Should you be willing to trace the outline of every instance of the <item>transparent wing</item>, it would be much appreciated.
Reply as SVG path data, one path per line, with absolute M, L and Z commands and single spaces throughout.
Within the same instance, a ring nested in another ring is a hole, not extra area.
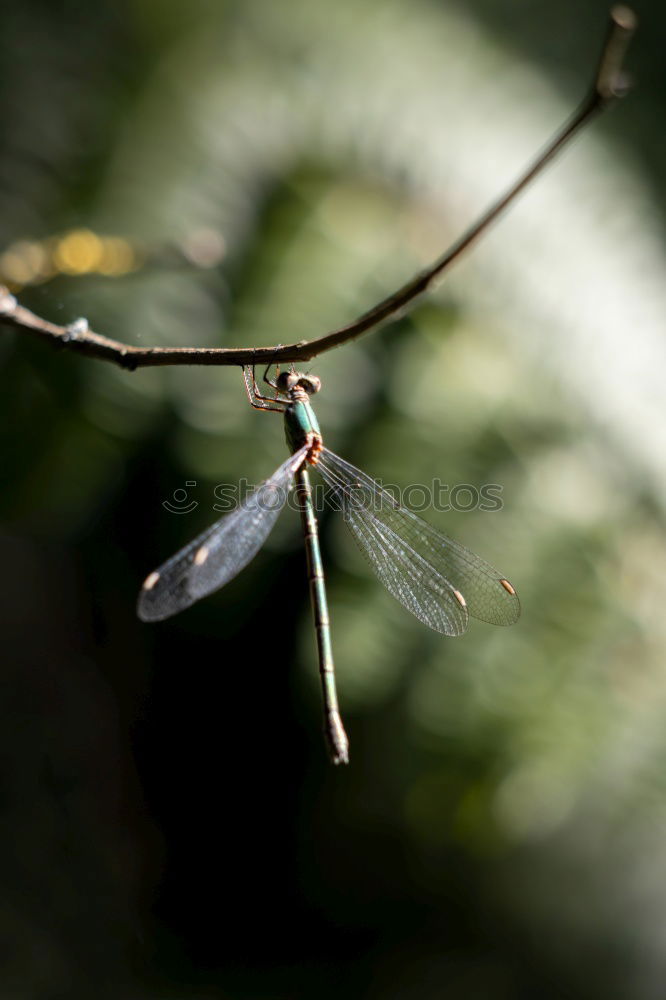
M 285 503 L 290 482 L 295 472 L 302 462 L 308 450 L 306 445 L 283 463 L 275 473 L 242 502 L 236 510 L 225 515 L 147 577 L 140 592 L 137 608 L 138 617 L 144 621 L 156 621 L 170 617 L 233 579 L 249 562 L 264 543 Z
M 380 580 L 393 596 L 426 625 L 446 635 L 458 635 L 466 630 L 469 615 L 493 624 L 508 625 L 516 622 L 520 613 L 519 600 L 511 584 L 489 564 L 463 546 L 439 532 L 412 512 L 398 504 L 394 497 L 368 476 L 327 449 L 323 449 L 316 466 L 340 505 L 347 523 L 362 551 Z

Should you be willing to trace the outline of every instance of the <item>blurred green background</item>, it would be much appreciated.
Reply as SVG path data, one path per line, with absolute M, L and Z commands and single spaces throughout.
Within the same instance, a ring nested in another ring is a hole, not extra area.
M 0 996 L 18 1000 L 191 998 L 437 1000 L 591 997 L 662 1000 L 666 987 L 666 598 L 664 361 L 664 7 L 653 0 L 640 5 L 641 26 L 628 60 L 639 84 L 629 98 L 585 134 L 437 290 L 399 322 L 324 356 L 311 366 L 325 383 L 317 407 L 329 447 L 388 483 L 501 484 L 503 511 L 424 515 L 498 566 L 518 587 L 524 616 L 511 630 L 474 623 L 455 641 L 429 632 L 381 591 L 334 513 L 322 521 L 341 702 L 351 741 L 351 767 L 331 768 L 323 747 L 314 641 L 297 516 L 288 510 L 262 553 L 233 584 L 170 622 L 146 627 L 134 617 L 142 577 L 214 519 L 214 486 L 266 478 L 286 456 L 281 421 L 250 409 L 235 368 L 119 371 L 3 329 L 0 333 L 3 479 L 0 742 Z M 0 271 L 28 307 L 60 323 L 86 316 L 95 330 L 136 345 L 258 345 L 310 338 L 352 319 L 438 254 L 516 174 L 583 96 L 606 29 L 605 3 L 417 0 L 258 0 L 65 3 L 7 0 L 0 39 Z M 60 235 L 81 228 L 134 241 L 138 267 L 123 276 L 48 276 L 21 288 L 21 271 Z M 187 484 L 195 511 L 173 515 L 162 505 Z

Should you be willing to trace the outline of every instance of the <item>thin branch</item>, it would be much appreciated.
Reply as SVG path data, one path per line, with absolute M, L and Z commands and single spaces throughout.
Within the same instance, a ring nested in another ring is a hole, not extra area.
M 0 323 L 12 326 L 93 358 L 111 361 L 128 370 L 140 367 L 174 365 L 241 365 L 307 360 L 357 337 L 382 322 L 400 313 L 405 306 L 427 290 L 492 224 L 571 139 L 595 117 L 628 92 L 629 83 L 622 66 L 629 43 L 636 26 L 636 17 L 629 7 L 616 6 L 611 9 L 609 28 L 592 87 L 577 110 L 519 178 L 442 256 L 399 289 L 351 323 L 314 340 L 261 348 L 143 348 L 123 344 L 89 330 L 86 319 L 63 327 L 44 320 L 20 305 L 7 289 L 0 286 Z

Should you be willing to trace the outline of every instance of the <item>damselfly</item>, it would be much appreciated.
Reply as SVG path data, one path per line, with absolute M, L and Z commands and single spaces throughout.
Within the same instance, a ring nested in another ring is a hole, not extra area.
M 516 621 L 520 613 L 519 600 L 511 583 L 476 554 L 438 531 L 397 502 L 395 498 L 371 478 L 324 447 L 319 426 L 308 398 L 322 387 L 318 377 L 293 371 L 279 373 L 275 379 L 264 378 L 277 394 L 268 397 L 259 393 L 253 369 L 243 368 L 249 400 L 255 408 L 283 412 L 290 457 L 231 513 L 226 514 L 145 579 L 138 601 L 138 615 L 144 622 L 166 619 L 229 582 L 249 563 L 266 539 L 286 501 L 289 488 L 294 481 L 304 536 L 324 704 L 325 732 L 332 762 L 348 763 L 348 741 L 339 713 L 323 567 L 318 538 L 318 530 L 307 466 L 316 468 L 331 491 L 353 536 L 381 582 L 404 607 L 430 628 L 453 637 L 465 632 L 470 616 L 493 624 L 508 625 Z

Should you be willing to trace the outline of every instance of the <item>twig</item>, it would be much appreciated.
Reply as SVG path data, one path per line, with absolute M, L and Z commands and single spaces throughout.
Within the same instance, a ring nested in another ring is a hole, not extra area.
M 395 317 L 409 303 L 429 288 L 489 227 L 571 139 L 596 116 L 628 92 L 629 84 L 621 66 L 636 25 L 636 18 L 632 10 L 622 5 L 611 8 L 609 28 L 592 88 L 577 110 L 508 191 L 493 204 L 443 255 L 399 289 L 351 323 L 314 340 L 263 348 L 145 348 L 127 345 L 90 331 L 85 319 L 63 327 L 45 320 L 20 305 L 7 289 L 0 286 L 0 322 L 33 334 L 90 357 L 114 362 L 123 368 L 132 370 L 138 367 L 173 365 L 237 365 L 307 361 L 322 353 L 357 337 L 390 317 Z

